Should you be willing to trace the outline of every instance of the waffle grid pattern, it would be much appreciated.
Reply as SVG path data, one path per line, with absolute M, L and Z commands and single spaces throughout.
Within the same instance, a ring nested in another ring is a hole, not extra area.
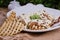
M 3 24 L 0 29 L 0 36 L 11 36 L 18 33 L 19 32 L 21 32 L 24 27 L 24 24 L 22 23 L 20 18 L 16 17 L 16 15 L 13 11 L 10 16 L 7 18 Z

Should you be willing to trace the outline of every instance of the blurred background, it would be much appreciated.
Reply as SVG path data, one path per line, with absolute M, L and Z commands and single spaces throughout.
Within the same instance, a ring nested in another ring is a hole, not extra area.
M 60 0 L 16 0 L 19 1 L 21 5 L 26 5 L 28 3 L 32 3 L 36 5 L 37 4 L 42 4 L 47 7 L 58 9 L 60 10 Z M 9 2 L 13 0 L 0 0 L 0 7 L 8 7 L 8 4 L 11 3 Z

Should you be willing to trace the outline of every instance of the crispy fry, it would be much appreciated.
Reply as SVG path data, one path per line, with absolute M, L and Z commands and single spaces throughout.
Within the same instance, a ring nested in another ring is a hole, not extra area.
M 8 21 L 5 25 L 0 34 L 1 35 L 5 34 L 5 32 L 9 24 L 9 21 L 7 20 Z
M 9 33 L 6 35 L 9 36 L 10 34 L 11 32 L 12 34 L 12 29 L 13 31 L 16 24 L 16 21 L 14 21 L 12 25 L 10 27 Z
M 20 33 L 23 29 L 24 25 L 21 21 L 20 18 L 16 17 L 16 13 L 12 12 L 11 14 L 6 20 L 3 24 L 0 30 L 0 36 L 11 36 L 18 33 L 19 31 Z
M 4 34 L 2 35 L 4 36 L 8 34 L 9 32 L 10 27 L 11 29 L 12 22 L 11 20 Z
M 17 28 L 19 23 L 19 20 L 17 20 L 15 27 L 14 27 L 12 32 L 11 35 L 13 35 Z

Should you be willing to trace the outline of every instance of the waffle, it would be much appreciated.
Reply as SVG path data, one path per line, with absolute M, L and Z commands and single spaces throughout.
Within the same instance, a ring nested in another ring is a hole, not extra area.
M 12 12 L 10 16 L 7 18 L 3 24 L 0 29 L 0 36 L 11 36 L 15 34 L 17 34 L 17 33 L 22 31 L 24 27 L 24 24 L 22 23 L 20 18 L 18 17 L 16 17 L 16 13 Z

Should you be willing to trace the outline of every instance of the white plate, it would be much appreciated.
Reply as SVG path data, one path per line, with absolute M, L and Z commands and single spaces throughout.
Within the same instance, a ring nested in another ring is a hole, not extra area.
M 43 8 L 46 12 L 49 13 L 50 15 L 53 15 L 55 18 L 58 18 L 60 16 L 60 11 L 55 9 L 47 8 L 45 7 L 36 6 L 36 5 L 34 5 L 32 6 L 30 5 L 30 6 L 22 6 L 22 7 L 16 8 L 8 12 L 7 14 L 8 17 L 12 11 L 16 12 L 16 14 L 18 16 L 21 15 L 22 13 L 25 13 L 25 14 L 30 14 L 35 12 L 38 12 L 41 11 Z M 51 30 L 54 30 L 60 28 L 60 26 L 56 25 L 52 27 L 44 30 L 30 30 L 30 29 L 27 29 L 25 28 L 24 31 L 28 31 L 28 32 L 46 32 L 46 31 L 51 31 Z M 30 7 L 31 6 L 31 7 Z M 60 24 L 60 23 L 59 23 Z

